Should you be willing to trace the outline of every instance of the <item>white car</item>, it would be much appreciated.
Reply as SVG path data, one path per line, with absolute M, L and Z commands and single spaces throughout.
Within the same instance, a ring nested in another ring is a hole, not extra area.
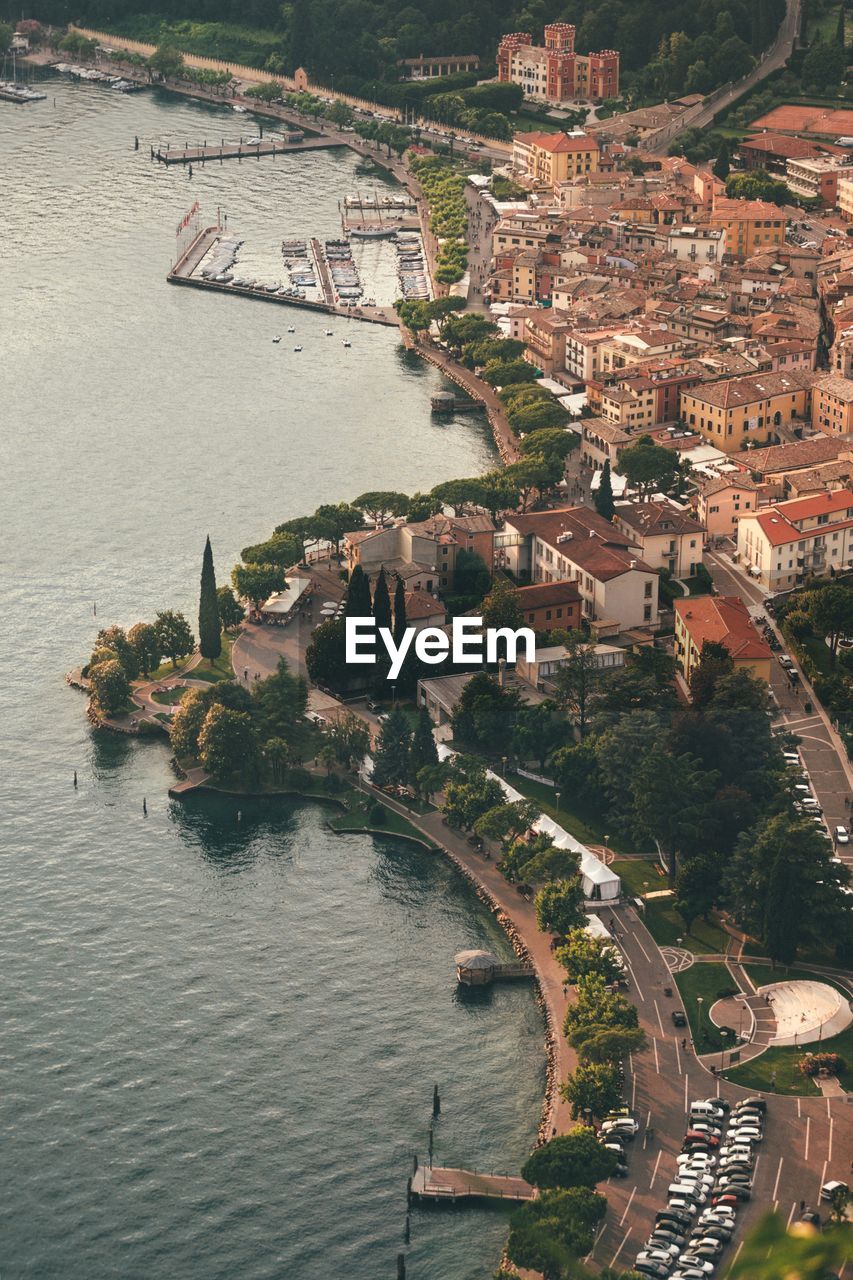
M 683 1270 L 688 1269 L 700 1271 L 706 1275 L 712 1275 L 715 1269 L 715 1264 L 706 1259 L 698 1257 L 689 1254 L 680 1259 L 679 1264 L 679 1268 Z
M 637 1261 L 648 1260 L 663 1262 L 667 1265 L 672 1265 L 672 1261 L 681 1251 L 680 1247 L 674 1244 L 670 1245 L 661 1243 L 657 1243 L 646 1248 L 637 1255 Z
M 846 827 L 842 825 L 835 826 L 835 843 L 847 845 L 850 841 L 849 833 Z
M 707 1203 L 707 1192 L 695 1182 L 689 1182 L 685 1183 L 677 1182 L 669 1185 L 667 1193 L 668 1197 L 681 1197 L 690 1199 L 700 1206 Z
M 746 1125 L 742 1125 L 732 1132 L 732 1137 L 735 1137 L 743 1143 L 744 1141 L 755 1142 L 761 1142 L 763 1138 L 762 1130 L 756 1126 Z

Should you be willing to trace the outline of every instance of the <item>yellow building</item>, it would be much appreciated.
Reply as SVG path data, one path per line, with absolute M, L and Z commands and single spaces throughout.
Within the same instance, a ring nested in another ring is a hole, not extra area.
M 746 606 L 739 597 L 715 596 L 703 596 L 676 599 L 674 603 L 675 621 L 675 652 L 684 678 L 688 681 L 700 661 L 703 644 L 707 641 L 719 644 L 727 649 L 732 658 L 735 671 L 745 669 L 756 678 L 769 683 L 772 663 L 772 651 L 752 622 Z
M 713 445 L 726 453 L 737 453 L 747 444 L 777 443 L 777 428 L 790 425 L 795 419 L 806 421 L 810 413 L 812 376 L 793 371 L 789 373 L 769 373 L 729 379 L 694 387 L 681 393 L 681 417 L 684 422 L 699 432 Z
M 812 426 L 828 435 L 850 435 L 853 431 L 853 381 L 837 374 L 825 374 L 815 380 L 812 389 Z
M 724 229 L 726 236 L 726 253 L 742 260 L 769 246 L 784 244 L 786 219 L 781 209 L 772 203 L 758 200 L 743 200 L 720 197 L 715 200 L 710 220 L 712 226 Z
M 561 132 L 550 134 L 535 132 L 514 135 L 513 144 L 513 167 L 523 175 L 537 184 L 551 187 L 598 171 L 600 150 L 599 145 L 595 138 L 578 131 L 570 133 Z

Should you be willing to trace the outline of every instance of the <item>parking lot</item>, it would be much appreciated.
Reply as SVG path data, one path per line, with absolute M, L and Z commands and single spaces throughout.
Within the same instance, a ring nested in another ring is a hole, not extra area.
M 666 1207 L 668 1186 L 674 1181 L 690 1101 L 719 1095 L 734 1105 L 750 1093 L 715 1076 L 694 1055 L 688 1030 L 674 1027 L 671 1011 L 681 1008 L 674 983 L 661 952 L 631 905 L 614 912 L 621 947 L 630 975 L 630 998 L 636 1003 L 649 1048 L 632 1059 L 626 1081 L 626 1100 L 640 1127 L 635 1139 L 627 1145 L 628 1177 L 610 1180 L 606 1190 L 610 1209 L 589 1258 L 600 1266 L 630 1266 L 646 1241 L 658 1212 Z M 853 1111 L 844 1098 L 797 1098 L 766 1095 L 767 1115 L 763 1140 L 756 1148 L 751 1199 L 736 1210 L 737 1230 L 722 1259 L 725 1266 L 738 1254 L 747 1231 L 769 1207 L 777 1209 L 788 1222 L 799 1216 L 801 1201 L 816 1210 L 820 1188 L 830 1177 L 849 1181 L 853 1136 Z M 665 996 L 665 988 L 672 987 L 673 997 Z

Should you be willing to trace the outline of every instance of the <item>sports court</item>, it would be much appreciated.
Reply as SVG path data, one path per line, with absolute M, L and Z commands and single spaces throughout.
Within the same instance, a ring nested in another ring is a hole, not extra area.
M 829 137 L 846 136 L 853 136 L 853 109 L 810 106 L 795 104 L 785 104 L 774 108 L 753 122 L 749 129 L 762 129 L 787 133 L 805 134 L 821 134 Z

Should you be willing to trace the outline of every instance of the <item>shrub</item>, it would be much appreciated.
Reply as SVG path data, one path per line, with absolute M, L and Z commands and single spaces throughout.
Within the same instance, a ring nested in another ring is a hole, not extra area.
M 820 1070 L 827 1070 L 831 1075 L 836 1075 L 845 1069 L 846 1063 L 842 1056 L 833 1052 L 824 1052 L 822 1053 L 808 1053 L 798 1061 L 798 1069 L 806 1076 L 813 1077 L 817 1075 Z
M 376 827 L 383 827 L 386 823 L 386 811 L 383 805 L 378 802 L 374 802 L 369 811 L 368 818 L 370 825 Z

